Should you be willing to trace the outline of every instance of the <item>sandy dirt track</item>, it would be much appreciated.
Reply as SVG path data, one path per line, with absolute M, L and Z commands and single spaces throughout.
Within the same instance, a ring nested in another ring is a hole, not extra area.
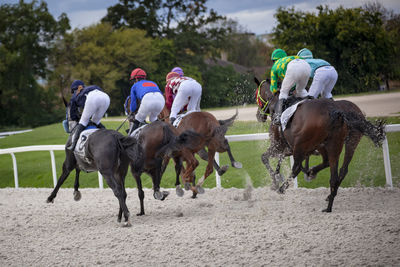
M 340 189 L 332 214 L 320 212 L 326 205 L 324 199 L 328 193 L 328 189 L 289 189 L 285 195 L 279 195 L 267 188 L 249 189 L 210 189 L 193 201 L 187 192 L 183 198 L 178 198 L 171 188 L 171 195 L 163 202 L 153 199 L 151 190 L 146 190 L 145 203 L 146 215 L 139 217 L 134 215 L 139 209 L 136 189 L 129 189 L 127 203 L 132 215 L 132 228 L 123 228 L 116 221 L 117 201 L 110 189 L 82 189 L 82 201 L 74 202 L 72 189 L 62 189 L 52 205 L 44 202 L 51 189 L 0 189 L 1 224 L 0 229 L 0 266 L 228 266 L 330 266 L 334 265 L 349 266 L 395 266 L 400 264 L 400 189 L 362 188 Z

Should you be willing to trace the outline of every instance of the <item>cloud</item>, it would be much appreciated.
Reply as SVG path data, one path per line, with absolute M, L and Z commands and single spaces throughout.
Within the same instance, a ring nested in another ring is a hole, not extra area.
M 89 26 L 93 24 L 95 24 L 99 23 L 102 18 L 107 14 L 107 9 L 97 9 L 99 10 L 78 11 L 69 13 L 68 16 L 70 18 L 71 26 L 72 29 L 77 28 L 81 28 Z
M 276 10 L 266 10 L 254 11 L 246 10 L 237 12 L 226 14 L 226 16 L 237 21 L 248 31 L 253 32 L 257 34 L 261 34 L 265 33 L 270 32 L 277 22 L 273 16 Z

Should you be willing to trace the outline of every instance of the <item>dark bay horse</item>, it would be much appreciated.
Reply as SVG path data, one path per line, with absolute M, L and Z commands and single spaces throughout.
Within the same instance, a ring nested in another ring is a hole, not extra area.
M 269 129 L 271 143 L 269 148 L 262 156 L 262 160 L 269 172 L 275 185 L 280 178 L 280 164 L 284 157 L 293 155 L 294 162 L 289 180 L 297 176 L 300 171 L 307 173 L 312 177 L 316 176 L 317 172 L 329 166 L 331 171 L 330 184 L 331 193 L 328 197 L 328 207 L 323 211 L 331 213 L 334 199 L 337 194 L 338 188 L 345 177 L 347 173 L 349 164 L 362 135 L 366 135 L 373 141 L 375 145 L 380 146 L 385 136 L 383 122 L 377 122 L 375 125 L 366 120 L 364 116 L 357 106 L 348 101 L 335 101 L 327 99 L 314 99 L 312 100 L 307 100 L 298 106 L 296 111 L 289 122 L 289 126 L 282 132 L 281 127 L 271 124 Z M 259 121 L 265 121 L 268 115 L 273 115 L 275 106 L 278 99 L 278 94 L 273 95 L 269 89 L 269 82 L 264 80 L 261 84 L 256 78 L 255 81 L 258 87 L 256 92 L 259 109 L 257 113 L 257 117 Z M 322 155 L 323 163 L 310 169 L 302 167 L 302 162 L 307 159 L 316 150 Z M 272 169 L 269 163 L 270 157 L 278 157 L 278 165 L 275 171 Z M 345 155 L 343 163 L 338 174 L 339 158 L 344 145 L 345 147 Z M 283 193 L 289 185 L 289 181 L 286 181 L 279 187 L 279 191 Z
M 88 136 L 84 149 L 86 154 L 84 159 L 77 153 L 78 145 L 75 149 L 75 151 L 65 150 L 66 156 L 63 166 L 63 170 L 53 191 L 47 199 L 47 203 L 53 203 L 59 189 L 63 183 L 67 178 L 72 170 L 76 169 L 75 192 L 75 200 L 79 200 L 80 196 L 77 197 L 76 192 L 79 185 L 79 172 L 82 170 L 87 172 L 98 171 L 103 175 L 108 185 L 112 190 L 119 202 L 118 222 L 121 222 L 123 213 L 125 221 L 124 226 L 130 226 L 129 213 L 126 203 L 127 196 L 124 183 L 130 163 L 136 171 L 140 171 L 143 165 L 144 159 L 144 154 L 141 147 L 134 138 L 124 136 L 120 133 L 113 130 L 99 129 Z M 66 146 L 67 147 L 71 141 L 69 137 Z M 67 110 L 70 110 L 68 105 Z
M 131 170 L 138 187 L 138 195 L 140 202 L 140 212 L 136 215 L 145 215 L 143 202 L 144 198 L 144 193 L 142 188 L 141 175 L 144 172 L 150 175 L 153 181 L 154 197 L 159 200 L 163 200 L 168 196 L 168 192 L 160 192 L 160 182 L 165 168 L 163 168 L 163 161 L 168 160 L 171 158 L 175 161 L 175 169 L 178 174 L 181 172 L 182 164 L 183 160 L 192 166 L 196 160 L 192 152 L 193 149 L 201 144 L 202 140 L 200 135 L 192 131 L 186 131 L 179 133 L 171 124 L 160 121 L 156 121 L 140 129 L 137 139 L 139 144 L 142 146 L 144 153 L 144 164 L 142 169 L 136 169 L 133 162 Z

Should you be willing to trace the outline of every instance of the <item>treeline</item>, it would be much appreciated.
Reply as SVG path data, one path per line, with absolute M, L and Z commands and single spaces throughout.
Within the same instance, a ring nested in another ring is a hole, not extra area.
M 81 79 L 87 84 L 97 84 L 112 97 L 108 115 L 121 115 L 123 111 L 123 102 L 130 89 L 128 81 L 130 71 L 138 66 L 145 69 L 150 79 L 156 81 L 162 90 L 165 85 L 165 75 L 175 66 L 181 66 L 186 74 L 198 80 L 203 86 L 202 107 L 214 107 L 235 105 L 254 102 L 253 70 L 265 69 L 257 74 L 266 77 L 271 66 L 269 57 L 273 48 L 249 34 L 236 22 L 207 9 L 205 0 L 152 1 L 126 0 L 108 8 L 107 14 L 100 23 L 86 28 L 71 30 L 68 17 L 63 13 L 57 20 L 50 14 L 44 1 L 20 2 L 14 5 L 2 4 L 0 8 L 0 128 L 16 126 L 36 126 L 60 121 L 64 115 L 65 110 L 60 99 L 61 94 L 68 96 L 70 83 L 75 79 Z M 284 49 L 289 53 L 296 53 L 301 47 L 308 47 L 316 56 L 327 60 L 338 69 L 339 79 L 336 93 L 376 90 L 381 82 L 399 78 L 399 67 L 394 64 L 399 58 L 399 16 L 388 11 L 377 4 L 362 8 L 331 10 L 327 7 L 318 7 L 319 14 L 305 13 L 289 8 L 279 8 L 275 15 L 279 23 L 272 33 L 271 43 Z M 220 60 L 221 54 L 227 55 L 227 60 L 237 65 Z

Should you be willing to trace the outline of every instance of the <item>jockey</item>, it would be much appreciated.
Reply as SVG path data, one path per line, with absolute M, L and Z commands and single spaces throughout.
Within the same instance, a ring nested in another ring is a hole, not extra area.
M 307 48 L 303 48 L 296 54 L 307 62 L 311 66 L 311 71 L 310 78 L 313 78 L 313 80 L 308 93 L 311 97 L 317 98 L 319 94 L 323 98 L 333 99 L 331 93 L 336 82 L 338 78 L 338 74 L 334 67 L 330 65 L 327 61 L 320 59 L 314 59 L 311 51 Z
M 198 82 L 191 78 L 182 76 L 176 72 L 171 72 L 167 74 L 166 79 L 167 84 L 165 88 L 166 103 L 167 109 L 171 110 L 170 117 L 170 121 L 172 125 L 179 111 L 187 104 L 187 111 L 200 111 L 200 103 L 202 91 L 202 86 Z
M 131 90 L 130 96 L 131 100 L 130 105 L 130 109 L 131 113 L 136 111 L 138 109 L 137 113 L 136 113 L 131 132 L 138 128 L 140 124 L 144 124 L 147 116 L 149 116 L 150 122 L 154 122 L 157 118 L 157 117 L 161 112 L 165 104 L 165 101 L 162 93 L 156 83 L 152 81 L 146 80 L 147 75 L 145 71 L 139 68 L 135 68 L 132 72 L 130 76 L 130 81 L 132 85 Z M 140 101 L 140 107 L 137 106 L 137 101 Z
M 302 59 L 298 56 L 288 56 L 284 50 L 280 49 L 275 49 L 271 56 L 271 60 L 273 61 L 273 65 L 271 71 L 271 81 L 270 90 L 274 95 L 278 90 L 278 81 L 282 81 L 279 97 L 278 105 L 273 119 L 273 123 L 280 126 L 280 118 L 282 114 L 282 110 L 288 96 L 291 88 L 295 85 L 297 97 L 306 98 L 308 94 L 305 88 L 307 84 L 310 75 L 311 69 L 309 65 L 306 61 Z
M 73 151 L 79 138 L 80 133 L 85 129 L 88 124 L 90 119 L 98 128 L 105 128 L 100 121 L 104 115 L 108 108 L 110 104 L 110 99 L 108 95 L 99 87 L 95 85 L 87 86 L 80 80 L 75 80 L 71 86 L 71 93 L 73 93 L 70 102 L 70 116 L 72 120 L 77 121 L 79 120 L 79 124 L 72 130 L 72 143 L 66 148 Z M 80 118 L 79 117 L 78 108 L 84 109 Z

